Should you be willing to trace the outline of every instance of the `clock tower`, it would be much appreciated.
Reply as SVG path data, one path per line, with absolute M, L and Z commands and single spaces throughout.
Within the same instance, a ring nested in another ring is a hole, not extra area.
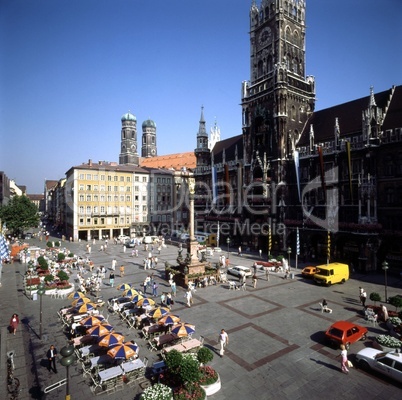
M 121 131 L 121 151 L 119 157 L 119 164 L 128 164 L 139 165 L 139 156 L 137 150 L 137 121 L 135 116 L 129 112 L 121 117 L 122 126 Z
M 244 157 L 245 165 L 250 169 L 243 171 L 250 182 L 256 178 L 263 178 L 267 181 L 286 182 L 284 163 L 292 158 L 293 152 L 309 114 L 315 109 L 315 83 L 313 77 L 305 75 L 305 39 L 306 27 L 305 22 L 306 0 L 261 0 L 260 6 L 253 0 L 250 11 L 250 80 L 242 82 L 242 114 Z

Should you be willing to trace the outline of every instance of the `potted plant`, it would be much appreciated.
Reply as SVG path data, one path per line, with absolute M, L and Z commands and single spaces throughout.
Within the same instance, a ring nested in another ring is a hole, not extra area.
M 171 400 L 173 397 L 173 392 L 171 388 L 165 385 L 160 383 L 156 383 L 156 384 L 145 389 L 140 398 L 142 400 Z
M 216 370 L 211 367 L 205 365 L 213 359 L 213 354 L 211 350 L 205 347 L 201 347 L 197 353 L 197 358 L 201 365 L 200 368 L 201 378 L 200 376 L 199 382 L 201 386 L 205 391 L 207 396 L 211 396 L 217 392 L 221 389 L 221 382 L 220 377 Z
M 64 253 L 58 253 L 57 257 L 59 262 L 66 260 L 64 259 L 66 258 Z
M 402 307 L 402 297 L 399 296 L 389 297 L 389 303 L 395 307 L 395 311 L 397 311 L 398 308 Z
M 374 292 L 372 292 L 369 297 L 372 302 L 373 300 L 375 307 L 376 305 L 377 300 L 379 302 L 381 301 L 381 297 L 378 293 Z
M 400 340 L 393 337 L 389 335 L 379 335 L 376 339 L 377 343 L 381 346 L 384 351 L 389 349 L 391 350 L 402 347 L 402 343 Z

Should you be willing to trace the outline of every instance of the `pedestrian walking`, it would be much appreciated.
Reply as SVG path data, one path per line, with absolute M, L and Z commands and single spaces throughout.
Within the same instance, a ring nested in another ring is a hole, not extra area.
M 157 293 L 158 285 L 154 280 L 152 287 L 152 295 L 155 297 L 157 297 Z
M 160 300 L 161 298 L 161 304 L 162 306 L 166 305 L 166 296 L 164 292 L 161 294 Z
M 229 342 L 229 337 L 227 333 L 224 329 L 221 329 L 221 331 L 219 335 L 219 339 L 218 339 L 220 346 L 220 351 L 219 353 L 221 358 L 223 357 L 225 349 Z
M 124 277 L 125 273 L 125 268 L 122 264 L 120 267 L 120 277 Z
M 341 353 L 336 357 L 341 357 L 341 370 L 343 373 L 348 374 L 349 370 L 348 368 L 348 364 L 347 351 L 345 345 L 341 344 L 340 349 L 341 347 Z
M 171 295 L 174 297 L 176 297 L 177 287 L 176 288 L 176 283 L 173 281 L 171 281 Z
M 366 303 L 367 295 L 366 291 L 363 289 L 360 296 L 360 300 L 364 308 L 366 308 L 365 303 Z
M 57 350 L 54 345 L 51 345 L 49 349 L 46 354 L 47 355 L 48 363 L 48 370 L 49 372 L 53 369 L 54 372 L 57 373 L 56 361 L 56 357 L 58 353 Z
M 262 251 L 263 250 L 259 249 L 259 254 L 261 260 L 262 258 Z
M 191 307 L 192 301 L 192 294 L 190 289 L 186 289 L 188 290 L 186 291 L 185 296 L 188 308 L 189 307 Z
M 111 271 L 109 277 L 109 282 L 111 287 L 114 287 L 114 283 L 115 275 L 113 271 Z
M 242 250 L 241 246 L 239 246 L 238 251 L 238 256 L 242 256 Z
M 269 274 L 270 276 L 269 272 L 269 268 L 267 267 L 266 266 L 265 271 L 266 280 L 269 281 Z
M 147 285 L 147 281 L 145 280 L 143 283 L 143 293 L 146 294 Z
M 171 308 L 174 303 L 174 302 L 170 293 L 167 293 L 166 298 L 166 304 L 169 309 L 171 309 Z
M 112 265 L 111 267 L 112 271 L 116 271 L 115 270 L 117 264 L 117 260 L 114 258 L 112 261 Z
M 253 288 L 256 288 L 257 286 L 257 276 L 255 273 L 252 278 L 253 284 Z
M 127 249 L 126 245 L 123 245 L 123 252 L 126 253 L 126 249 Z
M 10 333 L 13 333 L 15 336 L 19 323 L 19 319 L 18 314 L 16 314 L 14 313 L 11 318 L 10 321 Z

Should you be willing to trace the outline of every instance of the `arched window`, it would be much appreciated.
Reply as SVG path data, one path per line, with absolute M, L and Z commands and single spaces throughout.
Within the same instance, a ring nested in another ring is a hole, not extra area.
M 292 120 L 296 120 L 296 110 L 295 106 L 292 106 L 291 109 L 291 118 Z
M 267 61 L 267 72 L 271 72 L 273 68 L 273 64 L 272 57 L 273 56 L 269 55 Z

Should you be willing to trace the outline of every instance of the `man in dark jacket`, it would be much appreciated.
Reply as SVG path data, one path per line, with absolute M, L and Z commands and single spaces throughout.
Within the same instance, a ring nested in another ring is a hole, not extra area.
M 56 357 L 58 353 L 54 345 L 51 345 L 48 351 L 47 351 L 48 367 L 49 373 L 51 370 L 53 365 L 53 370 L 56 374 L 58 372 L 56 366 Z

